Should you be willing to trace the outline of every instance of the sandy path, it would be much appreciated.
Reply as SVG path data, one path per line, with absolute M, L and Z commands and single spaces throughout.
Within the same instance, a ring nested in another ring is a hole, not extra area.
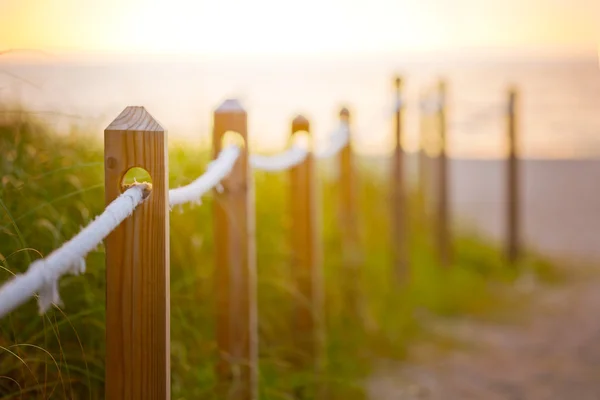
M 437 320 L 431 323 L 432 329 L 439 334 L 459 341 L 462 345 L 454 346 L 449 352 L 425 343 L 415 345 L 407 362 L 401 364 L 384 362 L 367 384 L 370 398 L 380 400 L 396 399 L 459 400 L 479 399 L 488 400 L 596 400 L 600 399 L 600 276 L 595 275 L 574 279 L 557 287 L 538 286 L 531 294 L 532 299 L 518 314 L 519 318 L 511 322 L 493 323 L 465 319 L 445 321 Z

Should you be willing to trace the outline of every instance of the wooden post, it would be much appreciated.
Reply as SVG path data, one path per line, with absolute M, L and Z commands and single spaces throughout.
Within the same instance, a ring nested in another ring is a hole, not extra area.
M 292 263 L 292 273 L 297 291 L 302 296 L 302 300 L 296 303 L 293 317 L 294 337 L 295 346 L 298 354 L 303 354 L 298 361 L 299 366 L 313 365 L 317 373 L 319 368 L 323 341 L 322 319 L 323 305 L 323 290 L 320 249 L 318 241 L 318 233 L 315 162 L 311 152 L 304 161 L 290 170 L 290 195 L 292 222 L 291 235 Z M 297 132 L 309 132 L 309 121 L 302 116 L 298 116 L 292 122 L 291 133 L 292 139 Z
M 345 266 L 354 271 L 358 266 L 360 259 L 359 245 L 357 227 L 357 216 L 358 212 L 356 204 L 356 187 L 357 175 L 355 167 L 351 142 L 349 140 L 346 146 L 340 151 L 339 166 L 339 178 L 341 194 L 341 202 L 340 207 L 342 232 L 343 258 Z M 343 108 L 340 112 L 340 121 L 350 127 L 350 114 L 348 108 Z
M 395 78 L 396 101 L 395 122 L 395 145 L 392 163 L 392 235 L 393 265 L 397 278 L 401 281 L 405 281 L 408 275 L 408 271 L 407 218 L 406 184 L 404 170 L 404 153 L 402 145 L 402 118 L 403 110 L 401 94 L 401 88 L 402 82 L 400 78 Z
M 420 209 L 420 216 L 424 224 L 428 216 L 428 192 L 429 178 L 428 174 L 429 158 L 426 151 L 427 146 L 428 126 L 427 122 L 429 120 L 427 112 L 424 108 L 422 103 L 424 100 L 425 96 L 421 95 L 420 97 L 419 118 L 419 133 L 418 170 L 418 202 Z
M 360 265 L 362 260 L 358 230 L 358 213 L 356 192 L 358 176 L 355 165 L 350 139 L 347 145 L 341 149 L 339 157 L 339 170 L 340 204 L 339 213 L 341 240 L 341 248 L 343 267 L 345 271 L 344 276 L 340 281 L 345 298 L 345 302 L 354 318 L 360 319 L 369 326 L 373 324 L 366 312 L 365 305 L 361 303 Z M 348 108 L 342 108 L 340 112 L 340 121 L 350 129 L 350 114 Z
M 246 400 L 258 398 L 257 381 L 258 374 L 257 357 L 258 349 L 257 326 L 256 279 L 254 195 L 247 149 L 247 114 L 237 100 L 227 100 L 214 112 L 213 157 L 217 157 L 222 148 L 222 140 L 225 133 L 231 131 L 239 133 L 243 139 L 245 144 L 229 176 L 222 181 L 222 190 L 215 190 L 214 215 L 217 309 L 216 335 L 220 358 L 216 366 L 218 399 Z
M 509 94 L 507 135 L 508 133 L 507 186 L 507 259 L 513 265 L 518 259 L 520 251 L 520 243 L 519 200 L 520 195 L 519 188 L 519 168 L 517 143 L 517 108 L 518 97 L 516 89 L 510 89 Z
M 449 176 L 447 155 L 446 116 L 447 111 L 446 86 L 445 81 L 439 81 L 438 93 L 440 102 L 438 109 L 439 150 L 438 163 L 438 187 L 437 212 L 437 244 L 439 255 L 439 261 L 443 267 L 449 267 L 452 262 L 452 257 L 449 206 L 449 186 L 448 182 Z
M 152 189 L 147 199 L 115 230 L 106 239 L 106 398 L 111 399 L 165 400 L 170 398 L 170 314 L 168 172 L 167 133 L 153 117 L 142 107 L 128 107 L 105 129 L 105 199 L 107 204 L 121 194 L 121 181 L 126 172 L 133 167 L 142 167 L 148 171 L 152 180 Z

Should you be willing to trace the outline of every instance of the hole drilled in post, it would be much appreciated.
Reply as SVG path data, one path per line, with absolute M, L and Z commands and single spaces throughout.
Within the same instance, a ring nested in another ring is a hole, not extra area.
M 152 187 L 152 179 L 148 171 L 140 167 L 132 167 L 122 176 L 120 188 L 122 193 L 123 192 L 135 184 L 144 183 L 148 184 L 150 190 Z
M 299 148 L 306 151 L 311 151 L 311 139 L 310 134 L 306 131 L 296 131 L 291 137 L 291 145 L 294 147 Z
M 237 146 L 243 149 L 246 145 L 245 141 L 243 137 L 240 133 L 233 131 L 228 131 L 223 134 L 221 141 L 221 145 L 223 149 L 233 145 L 233 146 Z

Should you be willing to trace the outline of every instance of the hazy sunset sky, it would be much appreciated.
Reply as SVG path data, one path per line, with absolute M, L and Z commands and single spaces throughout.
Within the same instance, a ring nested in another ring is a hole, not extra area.
M 345 53 L 410 51 L 480 47 L 498 47 L 519 49 L 556 48 L 566 50 L 588 50 L 597 48 L 600 37 L 600 0 L 306 0 L 293 2 L 284 0 L 60 0 L 0 0 L 0 49 L 19 48 L 77 51 L 168 52 L 207 54 L 270 53 L 303 53 L 340 52 Z

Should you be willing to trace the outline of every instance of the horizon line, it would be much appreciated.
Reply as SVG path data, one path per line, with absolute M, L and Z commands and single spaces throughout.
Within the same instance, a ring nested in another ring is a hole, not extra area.
M 299 53 L 266 51 L 256 52 L 234 52 L 192 51 L 188 52 L 176 51 L 156 51 L 142 50 L 132 51 L 113 49 L 81 49 L 56 47 L 52 48 L 11 48 L 0 50 L 0 60 L 28 57 L 34 55 L 50 58 L 58 57 L 93 58 L 117 57 L 121 59 L 150 58 L 159 58 L 172 57 L 182 59 L 258 58 L 267 58 L 290 59 L 305 57 L 330 59 L 361 56 L 390 57 L 405 57 L 415 60 L 420 58 L 424 59 L 454 57 L 459 56 L 470 60 L 500 57 L 514 59 L 526 59 L 585 58 L 600 57 L 600 43 L 596 48 L 589 46 L 572 47 L 558 46 L 515 47 L 503 46 L 461 46 L 444 48 L 383 50 L 335 51 L 297 52 Z

